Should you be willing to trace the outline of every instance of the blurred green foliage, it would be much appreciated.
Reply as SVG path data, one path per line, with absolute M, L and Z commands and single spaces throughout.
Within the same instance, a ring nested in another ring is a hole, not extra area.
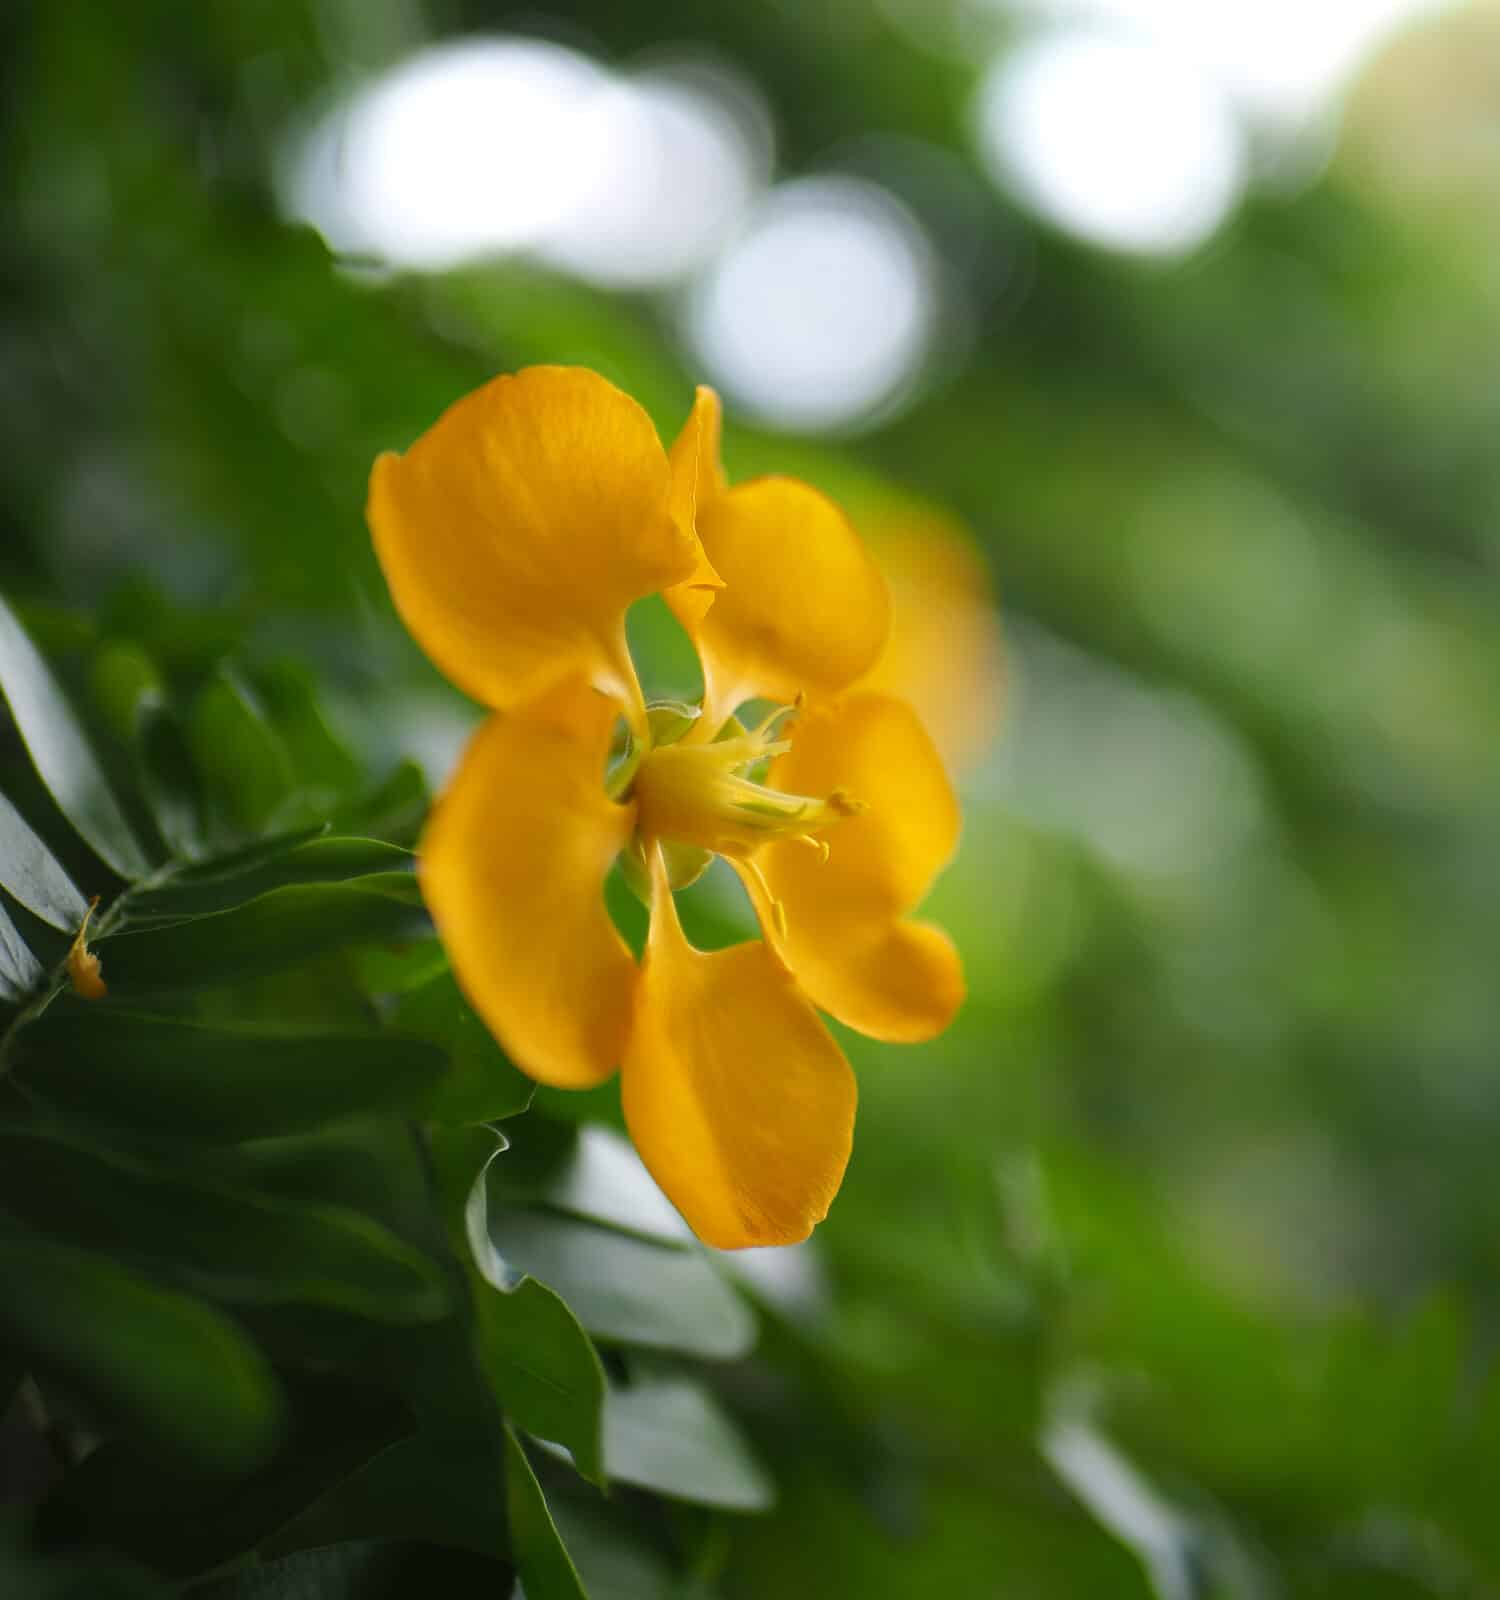
M 348 273 L 277 211 L 271 179 L 283 138 L 323 93 L 421 41 L 412 6 L 145 0 L 129 7 L 21 5 L 0 20 L 10 226 L 0 236 L 0 689 L 0 1005 L 0 1359 L 10 1520 L 0 1525 L 0 1591 L 27 1596 L 503 1594 L 518 1570 L 531 1600 L 565 1595 L 1480 1596 L 1500 1588 L 1496 1186 L 1500 716 L 1494 375 L 1500 326 L 1483 234 L 1402 212 L 1340 162 L 1304 193 L 1252 200 L 1220 239 L 1182 264 L 1141 266 L 1089 254 L 1019 218 L 968 170 L 970 67 L 919 52 L 875 4 L 698 6 L 433 4 L 431 31 L 550 28 L 610 61 L 685 42 L 739 65 L 769 98 L 787 172 L 838 169 L 871 133 L 927 143 L 964 182 L 902 191 L 939 240 L 959 190 L 976 213 L 970 347 L 876 430 L 838 444 L 731 429 L 731 471 L 788 470 L 853 499 L 898 483 L 958 512 L 974 529 L 1004 593 L 1014 701 L 1002 748 L 967 779 L 965 846 L 930 905 L 966 951 L 972 997 L 948 1036 L 916 1051 L 847 1040 L 863 1096 L 849 1179 L 813 1250 L 738 1269 L 686 1240 L 618 1139 L 611 1095 L 533 1095 L 462 1006 L 415 897 L 409 856 L 427 801 L 416 763 L 439 764 L 472 719 L 394 623 L 361 518 L 368 466 L 492 372 L 539 360 L 590 364 L 638 396 L 670 438 L 693 388 L 664 300 L 602 294 L 516 259 L 429 278 Z M 109 1002 L 33 1006 L 95 894 Z M 738 911 L 707 887 L 694 903 L 703 942 L 733 937 Z M 671 689 L 682 657 L 647 617 L 641 631 Z

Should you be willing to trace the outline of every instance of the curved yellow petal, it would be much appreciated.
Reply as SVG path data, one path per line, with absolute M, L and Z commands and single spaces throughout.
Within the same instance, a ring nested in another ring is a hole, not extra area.
M 670 448 L 669 459 L 672 482 L 672 509 L 681 527 L 696 535 L 697 513 L 728 487 L 721 461 L 722 412 L 718 394 L 707 386 L 699 385 L 690 416 Z M 724 584 L 704 553 L 697 570 L 670 590 L 667 597 L 677 615 L 690 628 L 701 622 Z
M 661 1187 L 704 1242 L 725 1249 L 799 1242 L 823 1219 L 839 1187 L 850 1152 L 857 1094 L 854 1076 L 843 1054 L 775 954 L 758 941 L 706 954 L 689 945 L 679 924 L 659 851 L 653 851 L 651 929 L 621 1082 L 624 1111 L 636 1149 Z
M 924 895 L 957 844 L 960 812 L 941 759 L 912 708 L 893 696 L 863 689 L 835 702 L 807 709 L 792 731 L 792 749 L 774 762 L 768 783 L 779 790 L 818 795 L 842 789 L 868 808 L 822 833 L 828 858 L 794 840 L 766 846 L 755 858 L 771 895 L 781 903 L 784 919 L 774 918 L 751 874 L 743 874 L 767 930 L 812 1001 L 846 1024 L 875 1038 L 915 1043 L 945 1029 L 965 994 L 959 957 L 947 935 L 931 925 L 902 920 Z
M 788 702 L 800 692 L 830 694 L 845 688 L 873 666 L 885 642 L 889 625 L 889 603 L 883 579 L 842 511 L 818 491 L 795 479 L 766 476 L 713 495 L 696 507 L 696 530 L 708 559 L 725 585 L 704 615 L 682 590 L 666 590 L 667 601 L 698 646 L 705 677 L 704 735 L 709 736 L 740 703 L 757 696 Z
M 687 421 L 670 448 L 669 458 L 673 481 L 674 504 L 691 527 L 695 512 L 726 491 L 728 486 L 721 455 L 722 425 L 722 406 L 717 394 L 710 386 L 700 385 L 696 388 L 693 406 Z
M 532 704 L 492 717 L 474 736 L 450 785 L 433 810 L 419 847 L 420 885 L 462 990 L 516 1065 L 538 1081 L 561 1087 L 589 1087 L 610 1076 L 623 1054 L 639 971 L 604 907 L 603 881 L 617 852 L 630 840 L 635 808 L 612 803 L 603 792 L 605 762 L 617 707 L 578 678 L 556 686 Z
M 640 693 L 624 642 L 624 611 L 633 601 L 689 577 L 703 555 L 692 533 L 673 514 L 668 461 L 648 416 L 634 401 L 598 375 L 581 368 L 535 367 L 495 379 L 456 403 L 403 455 L 384 453 L 373 468 L 367 512 L 378 556 L 402 620 L 442 672 L 477 700 L 497 708 L 519 704 L 562 677 L 581 674 L 638 713 Z

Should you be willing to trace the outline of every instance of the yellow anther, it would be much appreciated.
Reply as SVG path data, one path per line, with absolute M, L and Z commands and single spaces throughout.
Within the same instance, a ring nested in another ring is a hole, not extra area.
M 749 858 L 744 858 L 740 860 L 741 870 L 753 877 L 760 889 L 770 913 L 778 937 L 785 939 L 787 931 L 785 911 L 783 903 L 774 896 L 759 864 Z
M 87 933 L 90 919 L 100 899 L 96 895 L 89 904 L 66 959 L 66 969 L 75 992 L 84 999 L 97 1000 L 106 997 L 107 989 L 102 979 L 100 959 L 87 949 Z

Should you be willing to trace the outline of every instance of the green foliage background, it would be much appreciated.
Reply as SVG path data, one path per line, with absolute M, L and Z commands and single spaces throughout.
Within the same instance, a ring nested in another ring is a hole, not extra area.
M 773 104 L 787 173 L 851 165 L 871 135 L 926 141 L 969 186 L 905 194 L 940 236 L 950 195 L 981 196 L 973 347 L 881 429 L 837 445 L 730 431 L 732 472 L 779 466 L 841 493 L 897 482 L 954 508 L 975 528 L 1001 585 L 1017 688 L 1003 750 L 969 780 L 965 848 L 931 904 L 965 949 L 973 997 L 944 1040 L 902 1051 L 850 1040 L 863 1096 L 850 1176 L 813 1256 L 750 1272 L 696 1247 L 620 1142 L 612 1096 L 531 1095 L 457 997 L 415 895 L 409 854 L 427 802 L 416 756 L 472 718 L 394 625 L 361 520 L 368 464 L 492 372 L 540 360 L 591 364 L 640 397 L 670 438 L 693 385 L 660 303 L 597 293 L 515 261 L 438 277 L 359 281 L 278 216 L 269 182 L 278 139 L 335 79 L 394 60 L 417 38 L 397 4 L 140 4 L 11 7 L 0 24 L 10 224 L 0 236 L 0 685 L 11 716 L 0 724 L 0 1372 L 7 1518 L 0 1526 L 0 1593 L 46 1597 L 476 1595 L 580 1596 L 1478 1596 L 1500 1591 L 1500 1385 L 1496 1378 L 1497 910 L 1496 309 L 1482 231 L 1383 206 L 1341 163 L 1304 194 L 1256 202 L 1199 258 L 1149 269 L 1086 253 L 1009 214 L 967 168 L 968 69 L 919 52 L 872 6 L 551 3 L 547 23 L 608 60 L 687 40 L 742 66 Z M 85 902 L 96 895 L 108 1002 L 49 996 Z M 500 5 L 433 5 L 432 31 L 539 26 Z M 735 937 L 734 915 L 709 897 L 695 908 L 700 938 Z

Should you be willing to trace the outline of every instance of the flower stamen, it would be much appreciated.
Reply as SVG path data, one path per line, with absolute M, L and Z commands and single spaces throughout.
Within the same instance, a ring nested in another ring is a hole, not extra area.
M 779 791 L 746 775 L 748 770 L 791 749 L 791 740 L 777 737 L 778 725 L 802 707 L 801 696 L 790 705 L 775 707 L 754 729 L 709 743 L 683 741 L 658 746 L 646 753 L 633 777 L 631 793 L 638 806 L 638 831 L 642 841 L 677 841 L 741 860 L 776 838 L 808 838 L 865 808 L 844 791 L 836 790 L 826 798 Z
M 785 909 L 783 903 L 775 897 L 761 867 L 753 859 L 745 859 L 740 862 L 741 870 L 753 877 L 761 892 L 770 911 L 778 938 L 786 939 L 787 927 Z

